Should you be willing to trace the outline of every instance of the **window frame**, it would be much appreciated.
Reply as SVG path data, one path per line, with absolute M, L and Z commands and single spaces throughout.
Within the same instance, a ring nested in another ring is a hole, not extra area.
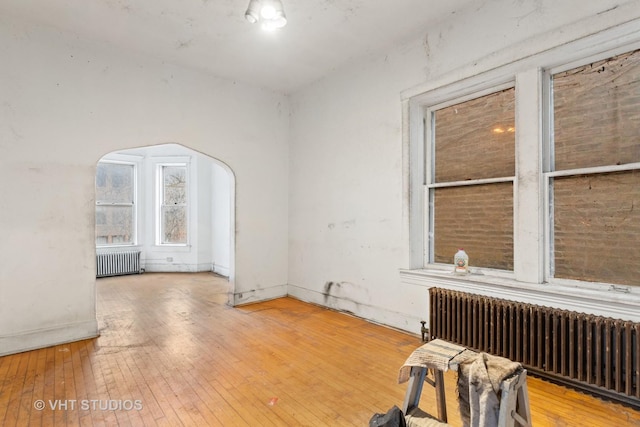
M 424 184 L 423 189 L 424 209 L 424 228 L 426 235 L 424 239 L 423 258 L 424 266 L 443 268 L 450 268 L 452 265 L 434 262 L 435 254 L 435 189 L 442 188 L 455 188 L 466 186 L 502 183 L 510 182 L 513 187 L 513 200 L 515 205 L 516 186 L 515 188 L 516 175 L 501 177 L 475 179 L 456 181 L 449 181 L 436 183 L 435 171 L 436 155 L 435 113 L 439 110 L 468 101 L 510 89 L 516 89 L 516 83 L 514 79 L 477 91 L 471 91 L 457 97 L 448 99 L 437 104 L 426 106 L 424 110 L 424 116 L 423 120 L 425 140 L 424 159 Z M 486 267 L 472 266 L 476 272 L 486 272 L 500 275 L 504 274 L 508 275 L 513 274 L 511 270 L 498 269 Z M 514 154 L 516 149 L 517 141 L 514 141 Z M 511 212 L 515 214 L 515 209 Z M 451 257 L 453 262 L 453 253 Z
M 191 205 L 190 201 L 192 196 L 190 191 L 191 189 L 191 174 L 190 162 L 186 159 L 176 159 L 169 161 L 163 161 L 155 163 L 156 201 L 154 211 L 155 209 L 155 245 L 161 247 L 186 247 L 190 246 L 191 236 L 191 226 L 190 215 Z M 178 205 L 185 207 L 186 235 L 186 242 L 182 243 L 164 242 L 163 235 L 164 237 L 163 220 L 163 208 L 166 206 L 177 206 L 175 205 L 164 205 L 164 176 L 163 172 L 165 167 L 185 167 L 186 203 Z
M 96 249 L 101 249 L 121 247 L 129 247 L 138 245 L 138 197 L 139 193 L 138 188 L 139 179 L 138 181 L 139 166 L 138 162 L 126 160 L 108 159 L 101 159 L 97 163 L 125 165 L 132 167 L 132 174 L 133 180 L 132 184 L 133 190 L 132 199 L 132 203 L 115 202 L 101 203 L 98 199 L 96 194 L 95 207 L 102 206 L 110 206 L 131 207 L 132 211 L 132 223 L 131 242 L 121 243 L 115 243 L 98 244 L 96 239 L 94 239 Z M 94 212 L 94 228 L 98 225 L 95 217 L 98 212 Z
M 545 270 L 548 242 L 548 221 L 544 220 L 548 210 L 543 173 L 548 171 L 549 108 L 544 108 L 550 97 L 544 76 L 545 70 L 561 67 L 572 68 L 578 64 L 613 56 L 640 48 L 640 17 L 614 25 L 592 21 L 593 26 L 587 26 L 581 21 L 549 33 L 540 43 L 522 42 L 465 66 L 431 78 L 423 83 L 401 91 L 403 175 L 403 208 L 402 235 L 404 251 L 399 268 L 400 285 L 408 290 L 417 286 L 425 290 L 434 286 L 512 300 L 640 322 L 640 287 L 615 286 L 609 284 L 549 278 Z M 450 267 L 424 263 L 425 211 L 424 197 L 425 137 L 424 109 L 429 106 L 516 79 L 516 184 L 518 191 L 514 204 L 514 274 L 505 275 L 498 271 L 466 276 L 454 276 Z M 624 13 L 622 7 L 614 13 Z M 428 303 L 423 306 L 428 315 Z
M 437 106 L 451 104 L 492 92 L 500 86 L 515 82 L 516 94 L 516 175 L 514 183 L 514 272 L 476 268 L 483 281 L 500 283 L 503 279 L 512 280 L 516 283 L 543 284 L 574 288 L 578 286 L 594 290 L 609 290 L 619 285 L 553 278 L 550 272 L 550 231 L 548 179 L 555 173 L 551 169 L 552 116 L 549 72 L 559 72 L 635 50 L 640 47 L 639 21 L 595 34 L 498 66 L 490 67 L 487 71 L 466 76 L 458 74 L 433 80 L 427 84 L 403 92 L 405 183 L 407 194 L 404 237 L 408 248 L 405 267 L 400 270 L 440 274 L 449 270 L 451 266 L 431 263 L 428 232 L 431 219 L 429 212 L 427 185 L 428 149 L 427 110 Z M 627 164 L 606 169 L 611 171 L 633 167 Z M 629 288 L 620 285 L 626 293 Z
M 544 161 L 542 173 L 544 197 L 544 210 L 547 214 L 544 219 L 545 244 L 544 263 L 544 280 L 550 284 L 574 286 L 606 286 L 623 289 L 628 289 L 629 285 L 581 280 L 555 277 L 555 249 L 554 226 L 555 222 L 554 213 L 554 199 L 553 182 L 555 178 L 567 177 L 583 175 L 597 175 L 618 172 L 640 170 L 640 162 L 612 165 L 597 166 L 558 170 L 555 170 L 554 151 L 554 127 L 553 118 L 554 114 L 553 91 L 553 75 L 640 49 L 640 41 L 606 50 L 575 60 L 559 65 L 551 66 L 543 70 L 544 112 L 545 119 L 542 124 L 544 131 L 543 149 L 544 153 Z

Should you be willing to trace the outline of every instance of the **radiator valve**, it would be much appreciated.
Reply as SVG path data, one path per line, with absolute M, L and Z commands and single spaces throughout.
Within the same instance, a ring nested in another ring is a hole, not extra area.
M 425 327 L 426 321 L 420 321 L 421 325 L 422 325 L 421 328 L 422 342 L 428 342 L 430 337 L 429 336 L 429 329 Z

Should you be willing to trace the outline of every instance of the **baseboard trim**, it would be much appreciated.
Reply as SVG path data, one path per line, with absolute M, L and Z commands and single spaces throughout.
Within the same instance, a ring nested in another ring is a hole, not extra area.
M 230 269 L 227 267 L 222 266 L 213 264 L 213 270 L 211 270 L 215 273 L 225 277 L 229 277 L 230 275 Z
M 236 291 L 233 295 L 233 306 L 245 305 L 246 304 L 270 300 L 287 296 L 287 285 L 277 285 L 266 288 L 260 288 L 244 291 Z
M 94 338 L 99 335 L 97 320 L 93 319 L 88 321 L 62 325 L 9 335 L 0 336 L 0 356 L 18 353 L 86 339 Z
M 290 284 L 288 286 L 288 296 L 310 303 L 329 308 L 338 311 L 354 315 L 370 322 L 382 325 L 413 334 L 419 334 L 421 318 L 402 313 L 389 310 L 382 307 L 358 302 L 345 298 L 338 297 L 298 286 Z

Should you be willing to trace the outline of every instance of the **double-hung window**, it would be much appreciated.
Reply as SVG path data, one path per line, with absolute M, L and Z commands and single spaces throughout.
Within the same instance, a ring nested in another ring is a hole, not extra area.
M 188 242 L 188 168 L 186 163 L 176 163 L 172 164 L 158 164 L 158 206 L 157 217 L 158 221 L 157 236 L 157 243 L 161 245 L 186 245 Z
M 425 227 L 428 231 L 427 263 L 451 263 L 456 250 L 463 248 L 472 258 L 472 266 L 508 270 L 513 270 L 513 218 L 515 159 L 515 90 L 511 84 L 483 95 L 464 100 L 456 100 L 427 109 L 425 127 L 427 135 L 426 166 L 426 192 L 425 197 L 428 202 L 428 223 Z
M 640 269 L 637 261 L 640 257 L 640 50 L 631 52 L 566 70 L 551 70 L 548 76 L 551 80 L 552 122 L 549 168 L 545 176 L 549 192 L 550 251 L 548 273 L 551 277 L 637 286 Z
M 96 216 L 95 237 L 97 246 L 124 245 L 132 245 L 136 243 L 135 223 L 136 213 L 135 207 L 136 189 L 136 168 L 134 164 L 102 161 L 97 164 L 96 181 Z
M 427 96 L 440 101 L 423 106 L 424 127 L 424 201 L 422 211 L 424 223 L 411 223 L 423 230 L 424 265 L 451 264 L 457 250 L 462 247 L 469 254 L 472 270 L 491 269 L 500 277 L 499 271 L 506 272 L 517 280 L 569 284 L 578 281 L 618 285 L 638 285 L 640 266 L 636 261 L 640 256 L 640 49 L 610 56 L 605 54 L 565 65 L 517 71 L 512 80 L 517 83 L 487 86 L 478 93 L 449 98 L 436 91 Z M 509 81 L 508 75 L 495 80 Z M 452 93 L 465 93 L 461 88 Z

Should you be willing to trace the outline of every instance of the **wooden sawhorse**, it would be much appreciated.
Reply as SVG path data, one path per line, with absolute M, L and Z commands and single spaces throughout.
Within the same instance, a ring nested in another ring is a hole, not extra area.
M 400 371 L 399 384 L 408 381 L 408 386 L 402 408 L 409 426 L 446 426 L 447 418 L 446 399 L 444 387 L 444 372 L 450 369 L 457 370 L 460 363 L 478 356 L 479 354 L 465 348 L 442 340 L 436 339 L 422 346 L 414 351 Z M 512 375 L 502 381 L 500 388 L 500 403 L 498 423 L 498 427 L 531 427 L 531 419 L 526 382 L 526 369 L 520 368 Z M 423 386 L 425 382 L 435 388 L 437 414 L 437 418 L 418 409 Z M 428 369 L 433 372 L 433 380 L 427 377 Z

